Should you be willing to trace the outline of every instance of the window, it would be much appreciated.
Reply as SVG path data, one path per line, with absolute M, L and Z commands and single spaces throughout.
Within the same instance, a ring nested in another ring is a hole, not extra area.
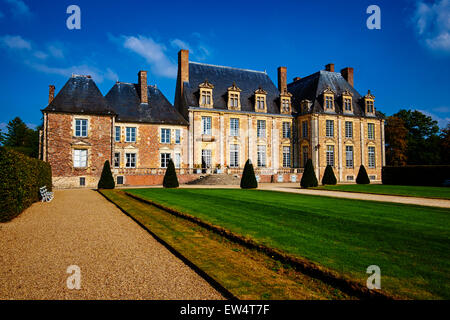
M 328 145 L 326 151 L 326 157 L 327 165 L 334 166 L 334 146 L 332 145 Z
M 265 167 L 266 165 L 266 146 L 258 145 L 257 148 L 257 166 L 260 167 Z
M 291 163 L 290 156 L 290 147 L 288 146 L 284 146 L 283 149 L 283 167 L 290 167 Z
M 169 161 L 171 157 L 170 153 L 161 153 L 160 156 L 160 161 L 161 159 L 160 163 L 162 164 L 160 164 L 161 168 L 167 168 L 168 166 Z
M 175 153 L 175 166 L 176 168 L 180 168 L 181 166 L 181 154 L 179 153 Z
M 349 168 L 353 168 L 353 146 L 346 146 L 346 167 Z
M 308 123 L 307 121 L 303 121 L 302 124 L 302 137 L 304 138 L 308 138 Z
M 122 176 L 117 176 L 116 180 L 118 185 L 120 185 L 124 183 L 124 177 Z
M 354 176 L 352 175 L 348 175 L 350 176 L 346 176 L 346 180 L 349 181 L 353 181 L 354 180 Z
M 179 129 L 175 129 L 175 142 L 176 144 L 180 144 L 181 142 L 181 130 Z
M 353 138 L 353 123 L 350 121 L 346 121 L 345 124 L 345 137 L 348 138 Z
M 207 107 L 212 106 L 212 91 L 208 90 L 201 90 L 201 101 L 200 106 L 202 106 Z
M 239 94 L 237 93 L 230 93 L 229 96 L 229 100 L 230 98 L 229 104 L 231 108 L 238 108 L 239 106 Z
M 326 120 L 326 137 L 334 137 L 334 120 Z
M 79 168 L 87 167 L 87 151 L 89 150 L 83 149 L 75 149 L 73 155 L 73 166 Z
M 375 127 L 373 123 L 368 123 L 368 139 L 375 139 Z
M 136 142 L 136 128 L 134 127 L 126 127 L 126 142 Z
M 303 167 L 305 167 L 306 163 L 308 160 L 309 159 L 308 148 L 309 147 L 305 146 L 302 148 L 303 162 Z
M 266 121 L 264 120 L 257 120 L 257 137 L 266 137 Z
M 231 118 L 230 121 L 230 135 L 233 136 L 239 136 L 239 119 L 237 118 Z
M 88 120 L 84 119 L 75 119 L 75 136 L 78 137 L 87 137 L 87 126 Z
M 211 117 L 204 116 L 203 118 L 202 116 L 202 134 L 205 135 L 211 135 Z
M 80 177 L 80 178 L 79 182 L 80 186 L 85 186 L 85 177 Z
M 371 180 L 376 180 L 376 176 L 374 175 L 370 175 L 369 178 Z
M 171 136 L 171 130 L 169 129 L 162 128 L 161 131 L 161 143 L 168 144 L 170 144 Z
M 368 100 L 367 99 L 366 104 L 367 113 L 373 113 L 374 111 L 374 101 L 370 100 Z
M 230 167 L 239 167 L 239 145 L 235 144 L 231 144 L 230 147 Z
M 115 140 L 116 142 L 120 142 L 121 138 L 121 130 L 120 126 L 115 126 Z
M 352 111 L 351 98 L 344 98 L 344 110 L 347 111 Z
M 211 150 L 205 149 L 203 149 L 202 152 L 202 167 L 206 168 L 210 168 L 211 166 L 211 161 L 212 155 Z
M 332 96 L 327 96 L 329 95 L 325 96 L 325 109 L 333 109 L 334 107 L 334 103 L 333 99 L 334 100 Z
M 289 112 L 290 110 L 290 99 L 284 98 L 282 100 L 282 111 L 285 112 Z
M 126 158 L 126 168 L 135 168 L 136 166 L 136 154 L 134 153 L 127 153 L 125 154 Z
M 120 152 L 116 152 L 115 154 L 114 152 L 114 166 L 115 168 L 119 168 L 120 166 Z
M 375 147 L 370 147 L 369 145 L 368 150 L 368 167 L 371 168 L 375 168 Z
M 257 109 L 260 110 L 264 110 L 265 108 L 265 97 L 263 96 L 258 96 L 256 97 L 256 101 Z
M 283 130 L 283 138 L 290 138 L 291 132 L 291 127 L 289 122 L 283 122 L 282 128 Z

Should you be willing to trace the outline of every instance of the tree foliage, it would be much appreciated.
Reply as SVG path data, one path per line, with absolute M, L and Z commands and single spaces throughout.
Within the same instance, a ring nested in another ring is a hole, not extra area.
M 322 185 L 336 185 L 337 181 L 333 169 L 331 165 L 327 165 L 325 170 L 324 175 L 322 179 Z
M 305 165 L 304 171 L 301 179 L 300 184 L 302 188 L 316 187 L 318 186 L 318 182 L 311 159 L 308 159 Z
M 398 166 L 402 166 L 406 165 L 407 161 L 407 139 L 408 131 L 402 118 L 391 116 L 386 119 L 385 131 L 386 151 L 386 161 L 388 165 Z
M 241 189 L 247 189 L 256 188 L 258 187 L 258 183 L 255 175 L 253 166 L 250 161 L 251 160 L 247 160 L 245 164 L 240 184 Z
M 25 154 L 29 156 L 37 158 L 39 154 L 39 132 L 40 126 L 35 130 L 28 128 L 26 124 L 18 117 L 16 117 L 8 123 L 6 128 L 8 132 L 0 134 L 0 141 L 4 146 L 14 150 Z
M 368 176 L 367 172 L 364 166 L 365 165 L 361 165 L 359 169 L 359 171 L 356 179 L 356 183 L 359 184 L 370 184 L 370 180 Z
M 115 187 L 115 182 L 110 168 L 110 164 L 108 160 L 106 160 L 104 164 L 100 179 L 98 183 L 98 189 L 114 189 Z
M 163 183 L 163 187 L 168 188 L 177 188 L 179 185 L 174 164 L 172 160 L 173 159 L 170 159 L 164 176 Z

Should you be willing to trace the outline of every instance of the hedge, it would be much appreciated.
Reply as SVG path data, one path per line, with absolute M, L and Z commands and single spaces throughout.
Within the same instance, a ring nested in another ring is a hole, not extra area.
M 39 188 L 45 185 L 49 191 L 52 189 L 52 176 L 50 164 L 35 158 L 31 158 L 23 154 L 4 147 L 0 147 L 0 222 L 8 221 L 20 214 L 24 210 L 29 207 L 32 203 L 40 200 Z
M 163 187 L 166 188 L 175 188 L 179 187 L 179 183 L 177 177 L 175 167 L 173 162 L 172 159 L 170 159 L 164 176 L 163 183 Z
M 240 186 L 243 189 L 249 189 L 256 188 L 258 187 L 258 183 L 255 175 L 253 166 L 250 160 L 248 159 L 245 164 L 243 172 L 241 179 Z
M 450 165 L 409 165 L 407 166 L 386 166 L 382 168 L 382 183 L 389 185 L 405 185 L 428 186 L 443 186 L 445 181 L 450 179 Z
M 104 164 L 100 179 L 98 183 L 98 189 L 114 189 L 115 187 L 115 182 L 110 168 L 110 164 L 108 160 L 106 160 Z
M 318 182 L 314 169 L 313 164 L 311 159 L 308 159 L 305 165 L 304 171 L 301 179 L 300 184 L 301 188 L 317 187 L 318 186 Z

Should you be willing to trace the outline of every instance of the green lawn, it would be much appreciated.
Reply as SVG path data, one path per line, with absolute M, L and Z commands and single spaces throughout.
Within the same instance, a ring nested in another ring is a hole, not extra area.
M 366 270 L 369 265 L 378 265 L 381 269 L 381 282 L 382 290 L 408 298 L 436 299 L 450 299 L 450 219 L 448 209 L 403 205 L 398 204 L 323 197 L 257 190 L 223 189 L 131 189 L 127 191 L 192 215 L 221 226 L 266 245 L 309 260 L 327 267 L 364 284 L 367 278 Z
M 332 185 L 320 186 L 315 189 L 320 189 L 338 191 L 356 192 L 363 193 L 383 194 L 390 195 L 411 196 L 418 197 L 433 198 L 450 199 L 450 187 L 439 187 L 417 186 L 384 185 L 380 184 L 359 185 L 357 184 L 350 184 L 348 185 Z

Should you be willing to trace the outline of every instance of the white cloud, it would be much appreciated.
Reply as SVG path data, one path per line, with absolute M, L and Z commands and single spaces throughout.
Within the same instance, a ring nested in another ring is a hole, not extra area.
M 64 52 L 61 46 L 53 45 L 49 45 L 47 49 L 48 49 L 49 52 L 53 57 L 61 59 L 65 57 Z
M 43 60 L 47 59 L 48 55 L 47 53 L 40 51 L 35 51 L 33 55 L 37 58 Z
M 14 16 L 30 16 L 31 14 L 31 12 L 29 8 L 23 1 L 19 0 L 5 0 L 5 2 L 9 4 L 11 6 L 11 10 Z
M 190 46 L 189 44 L 184 41 L 183 41 L 179 39 L 174 39 L 170 42 L 172 46 L 173 47 L 177 49 L 183 49 L 188 50 L 192 53 L 194 53 L 194 51 Z
M 31 43 L 20 36 L 18 35 L 16 36 L 7 35 L 0 37 L 0 45 L 5 46 L 10 49 L 22 49 L 31 50 Z
M 413 20 L 416 26 L 416 31 L 420 41 L 426 45 L 430 50 L 442 52 L 450 53 L 450 0 L 436 0 L 432 3 L 427 3 L 423 1 L 418 1 L 416 4 L 416 8 Z
M 443 128 L 447 126 L 447 125 L 450 121 L 450 117 L 446 115 L 436 115 L 436 113 L 434 113 L 424 110 L 417 109 L 417 111 L 419 111 L 424 114 L 431 117 L 432 119 L 437 121 L 440 128 Z

